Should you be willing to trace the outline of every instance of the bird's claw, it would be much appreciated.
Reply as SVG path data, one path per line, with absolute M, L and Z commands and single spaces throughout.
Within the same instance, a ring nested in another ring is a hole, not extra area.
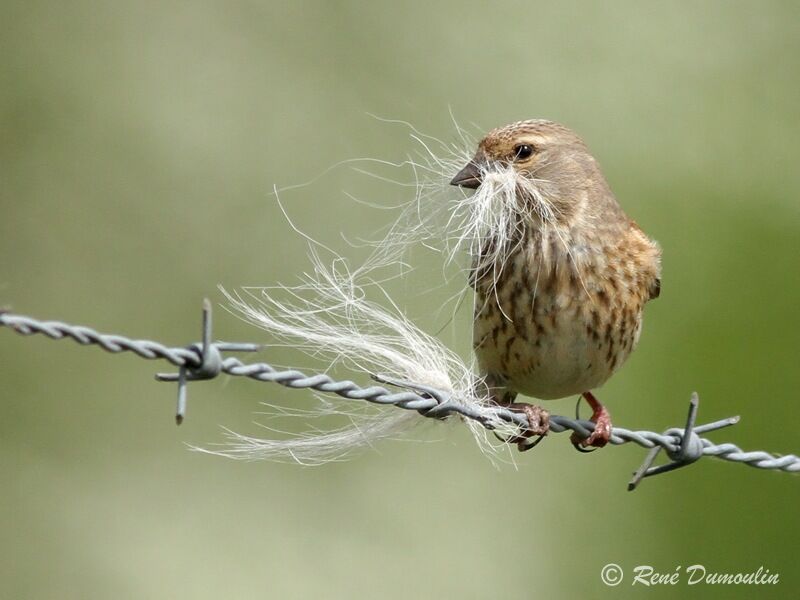
M 582 395 L 586 399 L 593 411 L 592 416 L 590 419 L 595 424 L 594 429 L 589 436 L 584 438 L 575 431 L 571 436 L 570 441 L 576 449 L 582 452 L 591 452 L 595 449 L 604 447 L 610 441 L 612 432 L 612 425 L 610 415 L 606 408 L 589 392 Z
M 523 413 L 526 417 L 528 422 L 528 428 L 519 435 L 511 437 L 505 440 L 508 443 L 513 443 L 517 444 L 518 451 L 523 452 L 531 449 L 540 443 L 542 439 L 546 436 L 549 430 L 549 426 L 550 416 L 548 411 L 538 406 L 525 403 L 511 403 L 507 406 L 513 410 Z

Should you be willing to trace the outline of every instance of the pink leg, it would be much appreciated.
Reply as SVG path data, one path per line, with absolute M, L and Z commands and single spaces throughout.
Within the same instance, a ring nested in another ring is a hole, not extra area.
M 507 439 L 499 438 L 508 443 L 516 443 L 520 452 L 532 449 L 549 432 L 549 412 L 538 406 L 515 401 L 518 392 L 508 389 L 504 384 L 503 379 L 487 374 L 483 381 L 485 388 L 476 393 L 488 393 L 491 401 L 500 406 L 506 407 L 513 411 L 525 414 L 530 427 L 518 435 Z
M 591 392 L 586 392 L 582 395 L 592 409 L 592 416 L 590 420 L 596 424 L 594 430 L 588 438 L 582 440 L 575 432 L 571 437 L 572 444 L 578 447 L 594 447 L 599 448 L 605 446 L 610 440 L 612 429 L 612 425 L 610 415 L 606 408 L 597 400 Z
M 533 448 L 549 430 L 549 412 L 541 407 L 526 403 L 512 402 L 505 405 L 510 409 L 525 414 L 529 423 L 529 428 L 519 436 L 507 440 L 508 443 L 516 443 L 519 451 L 522 452 Z M 535 437 L 539 439 L 532 440 Z

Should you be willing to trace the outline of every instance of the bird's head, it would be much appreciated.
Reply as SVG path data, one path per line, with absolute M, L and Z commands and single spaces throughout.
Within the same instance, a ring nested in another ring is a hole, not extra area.
M 606 185 L 595 161 L 580 138 L 569 129 L 552 121 L 530 120 L 518 122 L 492 130 L 479 143 L 475 156 L 452 178 L 451 185 L 477 190 L 476 195 L 485 197 L 486 201 L 502 205 L 509 209 L 515 208 L 521 214 L 528 214 L 538 221 L 561 222 L 575 214 L 584 200 L 589 186 Z

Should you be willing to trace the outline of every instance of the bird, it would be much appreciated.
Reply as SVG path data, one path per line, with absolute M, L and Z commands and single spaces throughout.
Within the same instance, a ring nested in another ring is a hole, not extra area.
M 623 210 L 612 192 L 597 162 L 581 138 L 566 126 L 545 119 L 518 121 L 492 130 L 479 142 L 474 155 L 449 183 L 462 189 L 462 200 L 469 206 L 472 229 L 480 232 L 473 246 L 469 282 L 474 291 L 473 347 L 480 379 L 492 403 L 524 413 L 530 425 L 526 431 L 510 439 L 522 452 L 539 442 L 549 429 L 549 412 L 539 405 L 516 401 L 519 394 L 542 401 L 577 395 L 590 405 L 594 429 L 587 438 L 573 433 L 572 444 L 580 451 L 590 451 L 608 444 L 612 431 L 611 414 L 593 393 L 621 367 L 639 342 L 644 305 L 661 294 L 661 250 Z

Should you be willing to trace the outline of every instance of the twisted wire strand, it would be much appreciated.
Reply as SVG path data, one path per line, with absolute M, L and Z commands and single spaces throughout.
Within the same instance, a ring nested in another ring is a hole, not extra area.
M 320 392 L 331 393 L 350 400 L 360 400 L 417 411 L 423 416 L 439 418 L 452 414 L 475 420 L 488 428 L 487 407 L 479 408 L 449 399 L 411 391 L 392 392 L 380 385 L 363 387 L 350 380 L 335 380 L 323 373 L 308 375 L 295 369 L 279 370 L 267 363 L 246 363 L 235 357 L 225 357 L 216 372 L 199 376 L 194 379 L 210 379 L 220 372 L 264 382 L 273 382 L 292 389 L 313 389 Z M 58 321 L 42 321 L 26 316 L 0 311 L 0 324 L 24 336 L 40 334 L 54 340 L 71 339 L 82 345 L 96 345 L 111 353 L 129 352 L 148 360 L 164 360 L 179 368 L 188 369 L 191 378 L 192 370 L 201 370 L 204 366 L 203 348 L 198 344 L 183 348 L 172 348 L 151 340 L 135 340 L 121 335 L 103 334 L 89 327 L 72 325 Z M 725 423 L 700 426 L 691 434 L 697 441 L 695 453 L 680 459 L 684 430 L 674 428 L 662 433 L 613 427 L 610 443 L 614 445 L 633 443 L 648 449 L 662 448 L 676 461 L 687 464 L 703 456 L 709 456 L 758 468 L 800 473 L 800 457 L 791 454 L 781 456 L 762 451 L 745 451 L 731 443 L 716 444 L 708 439 L 696 437 L 696 432 L 708 431 L 736 421 L 730 420 Z M 594 428 L 594 422 L 557 415 L 550 415 L 550 430 L 554 432 L 575 431 L 580 437 L 587 437 Z M 525 415 L 499 406 L 488 408 L 494 417 L 524 428 L 529 427 Z M 242 345 L 218 343 L 210 344 L 216 351 L 236 348 Z

